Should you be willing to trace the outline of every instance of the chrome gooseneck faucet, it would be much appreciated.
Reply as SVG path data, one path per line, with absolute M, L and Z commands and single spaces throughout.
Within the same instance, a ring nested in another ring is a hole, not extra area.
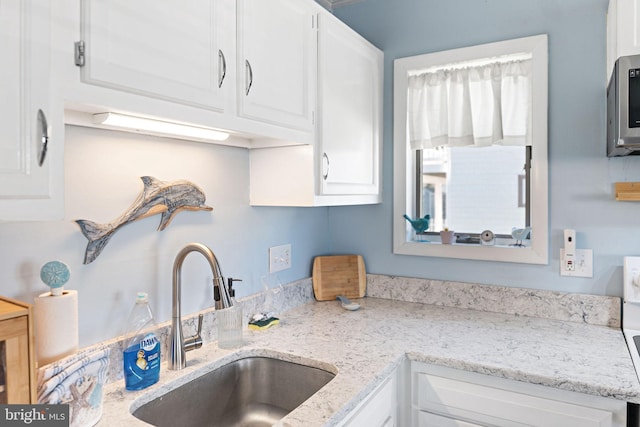
M 192 252 L 199 252 L 205 257 L 210 265 L 213 275 L 214 295 L 220 295 L 220 299 L 216 297 L 215 306 L 216 309 L 228 308 L 233 304 L 227 288 L 217 259 L 213 252 L 205 245 L 198 243 L 190 243 L 180 250 L 176 257 L 173 267 L 172 306 L 172 324 L 170 350 L 170 358 L 168 364 L 168 368 L 172 370 L 182 370 L 186 365 L 186 352 L 195 349 L 202 347 L 201 331 L 203 314 L 200 314 L 198 324 L 197 334 L 184 340 L 182 331 L 181 318 L 181 271 L 182 265 L 187 255 Z

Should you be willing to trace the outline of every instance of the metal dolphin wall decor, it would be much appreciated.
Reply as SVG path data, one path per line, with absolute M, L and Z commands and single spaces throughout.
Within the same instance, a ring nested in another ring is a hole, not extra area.
M 75 220 L 88 242 L 85 253 L 84 264 L 88 264 L 95 260 L 118 229 L 126 224 L 161 213 L 161 219 L 158 230 L 164 230 L 169 224 L 177 213 L 184 210 L 191 210 L 196 211 L 200 210 L 211 211 L 213 208 L 205 204 L 205 194 L 199 187 L 187 180 L 180 180 L 172 182 L 164 182 L 149 176 L 143 176 L 144 189 L 128 210 L 115 220 L 107 224 L 99 224 L 86 220 Z

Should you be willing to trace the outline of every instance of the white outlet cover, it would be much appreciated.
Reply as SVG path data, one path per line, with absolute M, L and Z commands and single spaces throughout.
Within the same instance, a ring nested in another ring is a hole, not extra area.
M 630 256 L 624 256 L 623 275 L 623 288 L 624 300 L 627 302 L 640 303 L 640 285 L 639 281 L 640 277 L 640 257 Z
M 269 272 L 272 273 L 280 271 L 291 268 L 291 244 L 282 245 L 269 248 Z
M 564 248 L 560 248 L 560 276 L 579 277 L 584 277 L 593 278 L 593 249 L 575 249 L 575 269 L 571 271 L 564 269 L 565 262 L 564 261 Z

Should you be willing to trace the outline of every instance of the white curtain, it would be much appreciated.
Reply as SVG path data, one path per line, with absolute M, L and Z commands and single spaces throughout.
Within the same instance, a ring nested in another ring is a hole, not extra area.
M 408 100 L 408 115 L 409 141 L 412 149 L 422 149 L 448 146 L 531 145 L 531 60 L 519 60 L 487 65 L 427 72 L 409 77 Z

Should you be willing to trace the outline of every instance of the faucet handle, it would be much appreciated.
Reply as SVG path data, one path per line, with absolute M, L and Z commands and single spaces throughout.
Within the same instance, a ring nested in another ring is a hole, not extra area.
M 198 319 L 198 323 L 196 335 L 199 336 L 201 335 L 202 328 L 203 322 L 203 315 L 204 314 L 200 313 Z
M 203 314 L 201 313 L 198 318 L 198 323 L 196 335 L 186 338 L 184 342 L 185 351 L 190 351 L 202 347 L 203 343 L 201 335 L 203 320 Z
M 220 291 L 221 286 L 224 287 L 225 283 L 224 277 L 214 277 L 213 279 L 214 295 L 214 301 L 216 302 L 216 308 L 218 308 L 218 304 L 217 303 L 221 301 L 222 300 L 221 289 Z

